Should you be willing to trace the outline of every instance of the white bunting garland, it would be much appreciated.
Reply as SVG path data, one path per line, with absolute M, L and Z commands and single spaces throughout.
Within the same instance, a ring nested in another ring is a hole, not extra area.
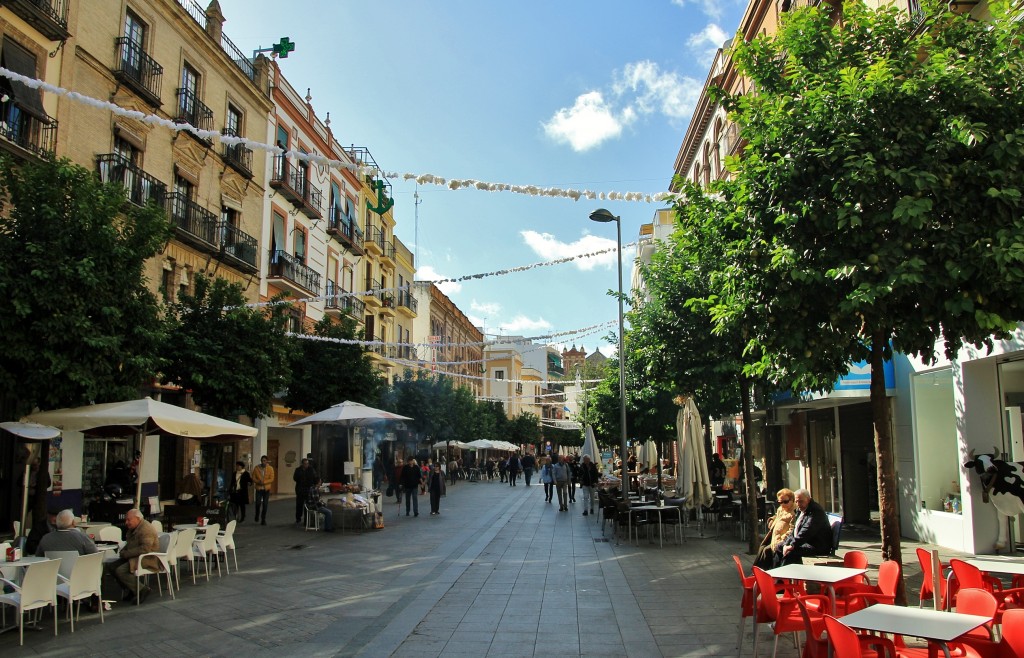
M 680 195 L 670 192 L 649 193 L 639 192 L 605 192 L 482 181 L 471 179 L 453 179 L 430 174 L 383 172 L 376 168 L 348 161 L 328 158 L 318 154 L 284 149 L 275 145 L 204 129 L 158 116 L 124 108 L 112 102 L 95 98 L 73 91 L 0 67 L 0 76 L 23 84 L 30 88 L 45 91 L 78 103 L 109 111 L 113 114 L 177 132 L 189 132 L 204 140 L 215 141 L 231 146 L 242 145 L 251 149 L 264 151 L 336 169 L 347 169 L 361 176 L 381 177 L 392 179 L 415 180 L 418 184 L 442 186 L 452 190 L 471 189 L 493 192 L 506 192 L 523 195 L 558 198 L 619 201 L 642 203 L 661 203 L 672 204 L 681 201 Z

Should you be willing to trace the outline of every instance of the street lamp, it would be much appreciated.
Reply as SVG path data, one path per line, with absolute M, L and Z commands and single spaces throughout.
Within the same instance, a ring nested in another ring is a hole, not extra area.
M 597 209 L 588 216 L 593 221 L 604 223 L 615 222 L 617 230 L 618 299 L 618 350 L 620 401 L 620 431 L 621 487 L 623 502 L 629 503 L 628 492 L 627 450 L 626 407 L 626 396 L 624 362 L 625 358 L 624 347 L 623 299 L 622 282 L 622 257 L 621 218 L 604 209 Z

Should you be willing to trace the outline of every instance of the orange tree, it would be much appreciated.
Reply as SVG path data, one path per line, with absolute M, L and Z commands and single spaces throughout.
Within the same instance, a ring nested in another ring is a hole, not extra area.
M 832 20 L 829 5 L 795 11 L 776 34 L 736 45 L 733 56 L 741 73 L 751 79 L 754 91 L 742 96 L 721 95 L 745 142 L 740 158 L 729 163 L 733 179 L 721 190 L 732 210 L 705 218 L 744 236 L 729 243 L 710 287 L 719 292 L 713 313 L 725 325 L 743 324 L 748 332 L 747 351 L 758 359 L 748 370 L 801 390 L 829 388 L 851 363 L 865 360 L 871 365 L 871 406 L 874 424 L 883 556 L 901 562 L 890 410 L 881 366 L 894 350 L 932 360 L 940 348 L 953 358 L 964 342 L 984 346 L 1024 320 L 1024 215 L 1021 211 L 1021 190 L 1024 186 L 1024 50 L 1020 45 L 1020 20 L 1004 13 L 1005 3 L 992 2 L 993 19 L 984 23 L 946 12 L 944 5 L 927 0 L 921 20 L 887 7 L 873 12 L 858 1 L 843 4 L 841 20 Z

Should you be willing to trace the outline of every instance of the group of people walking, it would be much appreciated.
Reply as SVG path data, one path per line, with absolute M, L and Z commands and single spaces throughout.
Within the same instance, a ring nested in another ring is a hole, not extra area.
M 600 475 L 590 455 L 570 457 L 559 455 L 553 459 L 549 457 L 543 457 L 540 472 L 540 480 L 544 486 L 545 500 L 549 504 L 557 493 L 559 504 L 559 511 L 568 511 L 568 504 L 576 502 L 576 487 L 578 483 L 583 494 L 583 516 L 593 514 L 596 500 L 596 489 Z

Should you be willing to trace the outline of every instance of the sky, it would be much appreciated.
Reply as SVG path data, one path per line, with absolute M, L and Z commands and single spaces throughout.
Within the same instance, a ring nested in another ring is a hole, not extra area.
M 314 109 L 322 119 L 329 111 L 332 130 L 339 143 L 367 147 L 383 171 L 502 183 L 610 192 L 658 193 L 668 190 L 674 161 L 716 49 L 736 31 L 746 0 L 520 0 L 510 3 L 480 0 L 354 2 L 350 0 L 219 0 L 227 20 L 223 30 L 244 53 L 288 37 L 297 45 L 288 58 L 277 60 L 291 85 L 301 92 L 309 88 Z M 444 187 L 393 178 L 395 233 L 416 255 L 417 279 L 453 278 L 528 265 L 616 247 L 615 223 L 589 222 L 588 215 L 602 206 L 621 218 L 623 245 L 636 242 L 640 226 L 653 220 L 658 203 L 566 199 Z M 617 319 L 615 254 L 609 254 L 516 273 L 441 285 L 442 290 L 487 334 L 538 336 L 575 331 Z M 572 333 L 548 342 L 615 352 L 606 340 L 613 325 L 594 333 Z M 635 249 L 623 248 L 624 286 L 628 287 Z

